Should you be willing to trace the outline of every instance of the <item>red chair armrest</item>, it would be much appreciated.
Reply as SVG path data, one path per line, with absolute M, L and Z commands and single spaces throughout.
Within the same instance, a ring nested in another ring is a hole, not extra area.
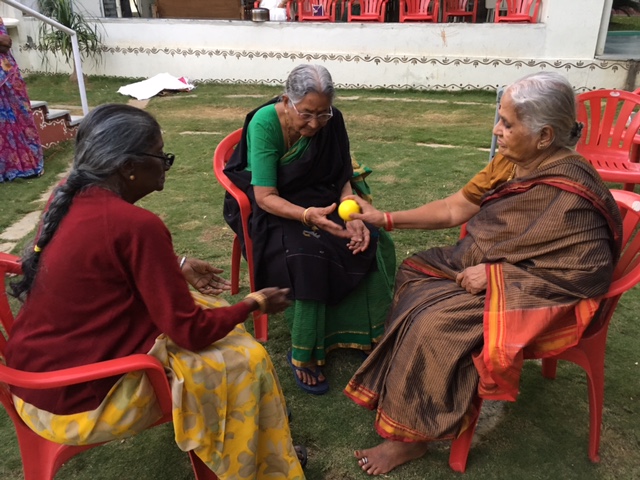
M 12 255 L 5 253 L 0 253 L 0 272 L 15 274 L 21 274 L 21 261 L 19 256 Z
M 125 374 L 136 371 L 144 371 L 150 379 L 163 412 L 171 412 L 170 389 L 163 365 L 156 358 L 145 354 L 135 354 L 129 356 L 97 363 L 48 372 L 24 372 L 0 364 L 0 381 L 13 386 L 31 389 L 43 389 L 70 386 L 76 384 Z

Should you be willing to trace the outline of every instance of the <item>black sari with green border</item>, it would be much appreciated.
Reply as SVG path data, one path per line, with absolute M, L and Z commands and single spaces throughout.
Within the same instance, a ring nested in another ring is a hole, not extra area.
M 293 299 L 319 301 L 331 305 L 336 304 L 348 295 L 369 273 L 377 269 L 376 256 L 378 230 L 367 224 L 371 234 L 371 243 L 367 251 L 354 255 L 347 247 L 348 240 L 320 230 L 315 231 L 298 221 L 283 218 L 267 213 L 257 205 L 251 182 L 251 172 L 247 171 L 247 127 L 256 112 L 264 106 L 276 103 L 279 99 L 275 99 L 247 114 L 241 140 L 225 168 L 225 173 L 250 199 L 252 210 L 249 227 L 253 244 L 255 289 L 274 286 L 291 288 Z M 310 141 L 306 149 L 297 160 L 279 167 L 277 187 L 280 196 L 290 202 L 303 207 L 324 207 L 339 202 L 343 186 L 352 176 L 353 171 L 347 132 L 341 112 L 333 107 L 333 117 Z M 243 243 L 242 226 L 238 203 L 227 192 L 224 203 L 224 218 Z M 339 224 L 343 224 L 335 210 L 328 218 Z

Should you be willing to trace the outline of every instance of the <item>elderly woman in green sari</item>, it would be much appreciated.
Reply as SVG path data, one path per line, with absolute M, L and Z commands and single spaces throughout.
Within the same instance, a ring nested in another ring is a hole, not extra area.
M 334 88 L 330 74 L 324 67 L 316 65 L 300 65 L 291 72 L 286 82 L 284 94 L 250 113 L 245 122 L 242 139 L 225 171 L 235 184 L 244 190 L 252 201 L 251 236 L 253 241 L 256 289 L 268 285 L 290 288 L 294 303 L 285 314 L 291 331 L 292 347 L 288 357 L 298 385 L 311 394 L 324 394 L 328 389 L 328 383 L 320 368 L 325 362 L 327 352 L 338 347 L 353 348 L 368 352 L 382 335 L 386 313 L 390 304 L 395 261 L 392 241 L 384 231 L 358 220 L 345 222 L 339 218 L 335 207 L 343 198 L 357 192 L 368 193 L 359 168 L 354 174 L 347 133 L 341 112 L 333 106 Z M 241 228 L 237 203 L 228 195 L 225 201 L 225 219 L 237 233 Z

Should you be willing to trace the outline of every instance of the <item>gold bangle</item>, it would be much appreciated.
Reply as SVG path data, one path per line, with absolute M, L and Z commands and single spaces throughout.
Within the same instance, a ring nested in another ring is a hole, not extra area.
M 245 299 L 251 299 L 255 301 L 258 305 L 261 312 L 265 313 L 267 306 L 267 298 L 265 294 L 257 292 L 252 292 L 245 296 Z
M 311 227 L 311 226 L 307 221 L 306 217 L 308 212 L 312 207 L 309 207 L 305 209 L 302 216 L 302 223 L 306 226 Z

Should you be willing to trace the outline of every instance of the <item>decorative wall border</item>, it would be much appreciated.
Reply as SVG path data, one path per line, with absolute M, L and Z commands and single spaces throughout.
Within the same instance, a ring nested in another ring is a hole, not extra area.
M 103 53 L 114 54 L 152 55 L 161 54 L 186 57 L 193 56 L 197 58 L 202 56 L 243 59 L 263 59 L 321 61 L 334 61 L 350 63 L 359 63 L 392 64 L 458 66 L 508 66 L 519 68 L 526 67 L 530 68 L 534 67 L 571 70 L 569 69 L 609 70 L 616 72 L 620 69 L 629 70 L 629 62 L 622 61 L 616 62 L 603 60 L 583 61 L 574 62 L 559 60 L 552 61 L 531 59 L 527 60 L 506 58 L 502 59 L 485 58 L 481 59 L 476 58 L 411 56 L 388 55 L 382 56 L 376 56 L 352 54 L 337 54 L 289 52 L 273 52 L 238 50 L 164 48 L 128 47 L 103 47 Z

